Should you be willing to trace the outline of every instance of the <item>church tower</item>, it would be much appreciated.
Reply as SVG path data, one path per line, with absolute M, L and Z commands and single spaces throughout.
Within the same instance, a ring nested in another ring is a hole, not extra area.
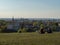
M 13 24 L 14 22 L 14 15 L 12 18 Z

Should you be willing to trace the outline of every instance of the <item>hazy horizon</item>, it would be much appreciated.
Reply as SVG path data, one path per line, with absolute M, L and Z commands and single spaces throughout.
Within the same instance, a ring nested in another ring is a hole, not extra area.
M 60 18 L 60 0 L 0 0 L 0 18 L 12 18 L 14 16 L 16 18 Z

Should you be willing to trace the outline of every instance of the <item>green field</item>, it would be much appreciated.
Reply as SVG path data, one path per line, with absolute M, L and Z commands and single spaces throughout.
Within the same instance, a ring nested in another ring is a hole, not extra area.
M 60 32 L 55 32 L 51 34 L 46 34 L 48 33 L 44 34 L 40 34 L 36 32 L 34 33 L 0 33 L 0 45 L 60 45 Z

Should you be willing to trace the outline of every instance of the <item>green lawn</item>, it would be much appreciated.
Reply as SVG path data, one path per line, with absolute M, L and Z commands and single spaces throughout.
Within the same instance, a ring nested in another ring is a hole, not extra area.
M 60 45 L 60 32 L 55 32 L 51 34 L 46 34 L 48 33 L 44 34 L 40 34 L 36 32 L 37 33 L 0 33 L 0 45 Z

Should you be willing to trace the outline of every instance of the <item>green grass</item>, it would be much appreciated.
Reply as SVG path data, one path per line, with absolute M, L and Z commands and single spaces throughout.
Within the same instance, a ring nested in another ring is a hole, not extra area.
M 60 32 L 55 32 L 51 34 L 46 34 L 48 33 L 44 34 L 40 34 L 36 32 L 37 33 L 0 33 L 0 45 L 60 45 Z

